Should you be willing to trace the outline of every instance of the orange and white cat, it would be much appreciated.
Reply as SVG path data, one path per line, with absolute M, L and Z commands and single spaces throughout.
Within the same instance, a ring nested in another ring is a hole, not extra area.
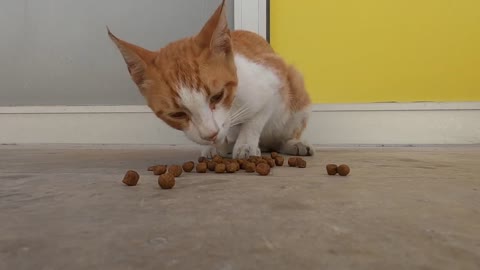
M 314 150 L 307 142 L 300 140 L 307 123 L 310 111 L 310 99 L 305 89 L 302 76 L 295 68 L 285 63 L 273 50 L 267 41 L 257 34 L 246 31 L 229 31 L 223 2 L 197 35 L 176 41 L 157 51 L 151 51 L 126 42 L 116 37 L 108 30 L 110 37 L 119 49 L 128 67 L 130 75 L 156 116 L 173 128 L 183 131 L 190 140 L 206 146 L 201 155 L 211 157 L 216 154 L 226 156 L 231 153 L 235 159 L 261 155 L 261 151 L 275 151 L 290 155 L 314 155 Z

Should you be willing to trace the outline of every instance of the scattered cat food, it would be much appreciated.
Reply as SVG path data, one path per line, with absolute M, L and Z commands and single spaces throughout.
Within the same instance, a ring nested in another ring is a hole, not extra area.
M 203 162 L 199 163 L 196 166 L 196 172 L 199 173 L 206 173 L 207 171 L 207 163 Z
M 267 161 L 267 163 L 270 167 L 271 168 L 275 167 L 276 164 L 274 160 L 275 159 L 269 158 L 265 161 Z
M 159 186 L 163 189 L 171 189 L 174 187 L 175 183 L 175 178 L 173 174 L 169 172 L 159 176 L 158 181 Z
M 279 156 L 277 156 L 274 158 L 276 166 L 283 166 L 284 162 L 284 158 L 283 157 L 278 155 Z
M 239 159 L 238 162 L 240 168 L 238 168 L 244 170 L 246 162 L 247 161 L 243 159 Z
M 234 162 L 227 164 L 226 167 L 226 172 L 229 173 L 235 173 L 237 171 L 238 163 Z
M 215 171 L 215 166 L 216 168 L 217 163 L 213 161 L 208 161 L 207 163 L 207 167 L 209 171 Z
M 178 177 L 182 174 L 183 170 L 181 166 L 177 165 L 172 165 L 168 167 L 168 172 L 174 175 L 174 177 Z
M 255 172 L 256 167 L 255 163 L 251 162 L 247 162 L 245 165 L 245 171 L 249 173 L 251 173 Z
M 296 157 L 292 157 L 288 159 L 288 165 L 291 167 L 296 167 L 297 165 L 297 159 Z
M 122 182 L 128 186 L 136 186 L 138 182 L 140 177 L 138 173 L 136 171 L 130 170 L 128 171 L 127 171 L 122 181 Z
M 223 158 L 221 156 L 217 155 L 215 155 L 212 160 L 217 163 L 219 163 L 223 162 Z
M 274 159 L 280 155 L 276 152 L 272 152 L 271 154 L 271 158 Z
M 154 175 L 160 175 L 164 174 L 167 170 L 167 166 L 165 165 L 157 165 L 156 167 L 155 165 L 153 171 Z
M 202 163 L 207 162 L 207 158 L 203 156 L 202 156 L 198 158 L 198 163 Z
M 256 167 L 256 172 L 260 175 L 265 176 L 269 174 L 270 172 L 270 166 L 268 164 L 264 163 L 259 163 Z
M 297 162 L 296 160 L 297 166 L 299 168 L 306 168 L 307 163 L 304 159 L 300 158 L 297 158 Z
M 330 175 L 336 175 L 337 173 L 337 165 L 335 164 L 327 164 L 326 166 L 327 174 Z
M 185 162 L 182 166 L 183 171 L 187 172 L 191 172 L 194 169 L 195 165 L 193 161 L 188 161 L 190 162 Z
M 350 173 L 350 169 L 348 165 L 343 164 L 338 166 L 337 171 L 340 176 L 346 176 Z
M 267 160 L 263 159 L 256 159 L 255 164 L 257 165 L 261 163 L 267 164 L 268 166 L 268 164 Z
M 215 169 L 215 173 L 224 173 L 226 170 L 226 165 L 223 163 L 217 163 Z

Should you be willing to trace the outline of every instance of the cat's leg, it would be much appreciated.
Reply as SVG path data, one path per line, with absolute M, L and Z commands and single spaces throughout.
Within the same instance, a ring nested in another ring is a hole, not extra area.
M 303 132 L 307 125 L 308 120 L 310 113 L 310 109 L 308 108 L 299 112 L 295 112 L 292 116 L 287 122 L 284 129 L 287 133 L 288 136 L 283 140 L 280 143 L 277 150 L 278 152 L 289 155 L 304 156 L 313 156 L 315 153 L 314 148 L 306 141 L 301 138 Z
M 272 112 L 271 108 L 267 108 L 258 113 L 247 122 L 243 123 L 240 128 L 238 136 L 233 149 L 233 158 L 248 158 L 251 156 L 261 156 L 261 151 L 259 147 L 259 142 L 262 131 L 266 123 L 270 117 Z
M 201 152 L 201 156 L 204 157 L 209 158 L 213 158 L 216 154 L 217 156 L 217 147 L 214 145 L 207 145 L 209 146 L 204 146 Z

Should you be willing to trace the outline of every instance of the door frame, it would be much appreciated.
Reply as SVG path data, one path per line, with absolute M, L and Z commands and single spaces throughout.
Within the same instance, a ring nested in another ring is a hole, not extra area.
M 270 0 L 234 0 L 234 30 L 246 30 L 254 32 L 265 38 L 268 41 L 270 41 L 270 20 L 269 16 L 270 10 Z

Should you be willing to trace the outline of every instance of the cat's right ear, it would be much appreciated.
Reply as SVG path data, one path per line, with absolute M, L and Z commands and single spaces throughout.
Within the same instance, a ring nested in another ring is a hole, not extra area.
M 126 64 L 127 64 L 128 70 L 133 80 L 136 84 L 140 84 L 143 82 L 144 74 L 147 68 L 147 64 L 154 58 L 154 53 L 150 51 L 130 43 L 124 41 L 116 37 L 107 27 L 108 34 L 111 40 L 115 43 L 122 55 Z

